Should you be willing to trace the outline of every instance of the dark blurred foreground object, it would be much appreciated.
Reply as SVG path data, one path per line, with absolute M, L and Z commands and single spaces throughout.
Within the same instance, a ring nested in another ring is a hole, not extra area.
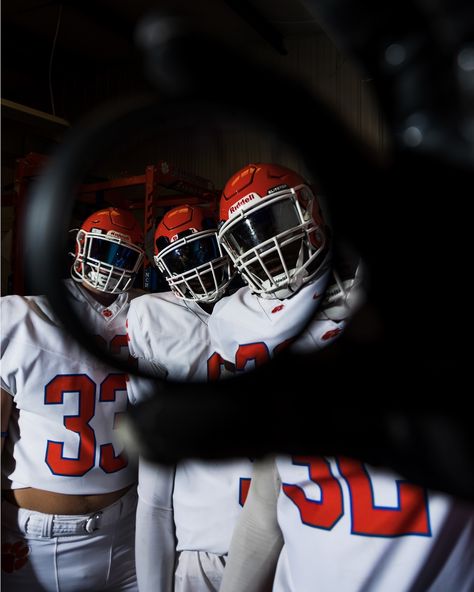
M 310 0 L 349 56 L 354 56 L 371 75 L 393 136 L 393 153 L 382 163 L 357 141 L 329 109 L 298 82 L 258 64 L 257 60 L 169 19 L 151 16 L 144 21 L 136 36 L 145 54 L 148 77 L 168 99 L 140 110 L 142 119 L 214 118 L 240 116 L 269 127 L 299 151 L 327 195 L 336 240 L 348 241 L 360 254 L 369 272 L 367 303 L 354 317 L 347 331 L 327 350 L 306 356 L 283 356 L 250 374 L 211 385 L 158 383 L 156 398 L 131 410 L 125 432 L 140 453 L 154 460 L 170 462 L 189 456 L 213 458 L 239 455 L 258 456 L 267 452 L 343 454 L 390 466 L 413 481 L 474 500 L 474 441 L 465 394 L 472 380 L 467 358 L 471 335 L 463 298 L 458 294 L 471 267 L 467 246 L 471 223 L 467 210 L 472 194 L 474 171 L 473 9 L 464 2 L 432 3 L 429 14 L 422 9 L 427 3 L 323 1 Z M 99 132 L 84 129 L 71 136 L 36 194 L 36 214 L 65 197 L 95 151 L 90 149 Z M 35 229 L 30 217 L 29 239 L 36 238 L 36 257 L 29 261 L 31 273 L 42 263 L 42 273 L 37 285 L 49 296 L 64 318 L 54 273 L 54 258 L 61 249 L 60 230 Z M 133 129 L 132 116 L 110 117 L 99 133 L 109 141 Z M 444 13 L 453 25 L 449 35 L 438 19 Z M 75 334 L 87 344 L 73 318 L 67 319 Z M 235 72 L 245 73 L 242 85 L 235 85 Z M 44 260 L 53 263 L 45 271 Z
M 344 337 L 314 356 L 293 356 L 284 354 L 257 370 L 236 378 L 213 384 L 170 384 L 166 386 L 166 395 L 132 408 L 125 422 L 127 441 L 148 458 L 162 462 L 172 462 L 190 456 L 213 459 L 243 456 L 257 457 L 270 451 L 291 454 L 341 455 L 358 458 L 375 465 L 390 467 L 413 482 L 474 500 L 472 421 L 466 408 L 459 408 L 465 387 L 461 378 L 453 379 L 449 367 L 429 369 L 403 359 L 403 367 L 388 364 L 378 343 L 360 344 L 358 337 L 373 320 L 362 311 Z M 435 392 L 451 393 L 449 397 L 430 396 Z M 438 381 L 436 391 L 433 384 L 435 377 Z
M 353 455 L 376 464 L 388 465 L 414 481 L 474 499 L 474 439 L 463 396 L 471 380 L 467 357 L 471 336 L 455 295 L 459 281 L 467 272 L 468 207 L 474 176 L 474 8 L 466 2 L 432 4 L 404 2 L 307 1 L 327 24 L 344 49 L 373 77 L 375 89 L 393 135 L 393 152 L 381 165 L 319 103 L 310 115 L 304 91 L 262 69 L 251 58 L 238 68 L 242 55 L 226 52 L 220 69 L 212 68 L 217 53 L 212 41 L 174 30 L 174 24 L 161 19 L 146 21 L 138 33 L 147 56 L 149 78 L 173 94 L 206 96 L 202 76 L 220 80 L 219 88 L 231 89 L 229 101 L 246 107 L 249 94 L 256 114 L 263 97 L 284 135 L 296 144 L 325 189 L 336 235 L 352 242 L 369 270 L 368 300 L 339 341 L 325 351 L 306 356 L 284 356 L 253 373 L 217 385 L 166 385 L 167 395 L 131 411 L 131 429 L 142 453 L 152 458 L 171 461 L 189 455 L 215 457 L 246 454 L 253 457 L 271 451 Z M 244 93 L 229 82 L 236 71 L 247 73 Z M 290 135 L 289 127 L 306 132 L 305 138 Z

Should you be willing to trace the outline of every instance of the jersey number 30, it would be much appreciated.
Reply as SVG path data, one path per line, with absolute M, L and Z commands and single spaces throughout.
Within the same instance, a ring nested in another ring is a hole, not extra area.
M 95 463 L 97 442 L 95 433 L 90 423 L 95 414 L 96 398 L 96 384 L 90 377 L 84 374 L 58 375 L 45 387 L 45 405 L 56 405 L 63 404 L 65 395 L 75 395 L 78 399 L 78 415 L 64 415 L 64 426 L 69 430 L 78 434 L 79 438 L 78 454 L 76 458 L 64 457 L 64 442 L 60 442 L 48 440 L 47 444 L 45 460 L 53 474 L 65 476 L 82 476 L 94 467 Z M 99 403 L 112 404 L 116 401 L 116 391 L 126 391 L 125 374 L 109 374 L 99 387 Z M 112 443 L 105 443 L 100 446 L 99 459 L 99 465 L 105 473 L 112 473 L 118 471 L 127 466 L 127 459 L 122 454 L 116 455 Z M 120 411 L 114 414 L 114 421 L 120 415 Z

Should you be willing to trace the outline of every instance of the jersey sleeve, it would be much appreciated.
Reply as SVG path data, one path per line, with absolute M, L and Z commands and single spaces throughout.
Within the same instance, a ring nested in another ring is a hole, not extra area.
M 143 337 L 143 333 L 142 329 L 141 320 L 137 310 L 137 305 L 138 299 L 134 299 L 131 303 L 128 311 L 126 323 L 128 346 L 130 354 L 136 358 L 150 359 L 150 355 L 149 348 L 147 348 L 147 344 Z
M 229 556 L 221 585 L 220 592 L 259 592 L 263 590 L 270 590 L 279 556 L 283 545 L 283 539 L 277 520 L 277 503 L 280 487 L 280 483 L 274 457 L 254 462 L 253 474 L 248 496 L 241 514 L 235 527 L 229 551 Z
M 2 338 L 1 347 L 1 357 L 0 361 L 1 377 L 0 375 L 1 388 L 14 397 L 16 390 L 16 369 L 19 365 L 12 365 L 9 353 L 9 340 L 6 338 Z
M 69 341 L 63 337 L 63 333 L 46 297 L 42 296 L 28 296 L 10 295 L 0 298 L 1 320 L 1 359 L 0 368 L 2 388 L 14 396 L 23 397 L 22 389 L 18 392 L 17 383 L 22 383 L 31 373 L 32 366 L 37 363 L 38 352 L 43 349 L 56 354 L 64 355 L 64 344 Z M 69 352 L 68 356 L 75 357 Z M 76 348 L 75 353 L 80 350 Z
M 362 282 L 364 273 L 362 263 L 358 260 L 351 265 L 341 266 L 341 271 L 333 270 L 331 280 L 315 317 L 297 340 L 292 344 L 290 349 L 294 353 L 308 353 L 322 349 L 334 341 L 345 329 L 351 317 L 358 309 L 365 299 L 365 295 Z
M 290 347 L 291 353 L 306 354 L 319 350 L 329 345 L 344 331 L 346 324 L 345 319 L 339 322 L 328 319 L 320 318 L 315 318 L 309 325 L 301 335 L 294 341 Z
M 19 296 L 13 295 L 0 298 L 1 318 L 1 343 L 0 347 L 1 351 L 0 369 L 1 379 L 1 388 L 13 396 L 16 394 L 16 377 L 21 360 L 18 355 L 18 348 L 13 346 L 13 341 L 19 330 L 22 320 L 26 317 L 28 309 L 28 302 L 23 298 Z
M 145 301 L 141 296 L 131 301 L 127 317 L 127 337 L 130 354 L 138 360 L 138 370 L 158 378 L 166 378 L 167 374 L 166 368 L 153 359 L 153 354 L 148 332 L 151 327 L 156 327 L 157 333 L 159 329 L 157 321 L 143 323 L 143 318 L 146 314 L 148 309 Z M 127 378 L 127 395 L 131 404 L 136 404 L 151 398 L 155 394 L 158 384 L 153 378 L 149 378 L 133 374 L 129 374 Z
M 160 359 L 165 357 L 165 342 L 169 342 L 170 328 L 167 323 L 172 312 L 166 308 L 166 302 L 152 294 L 146 294 L 131 301 L 126 319 L 128 347 L 131 355 L 139 360 L 143 370 L 155 376 L 162 376 L 166 371 Z
M 160 390 L 160 382 L 152 378 L 135 374 L 129 374 L 126 381 L 127 393 L 128 398 L 131 404 L 136 404 L 150 399 Z M 168 376 L 166 369 L 156 362 L 152 362 L 144 359 L 138 359 L 138 370 L 151 375 L 159 379 L 164 379 Z

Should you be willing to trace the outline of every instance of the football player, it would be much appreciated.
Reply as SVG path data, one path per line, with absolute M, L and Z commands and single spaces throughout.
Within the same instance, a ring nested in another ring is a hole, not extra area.
M 209 323 L 209 327 L 214 347 L 225 360 L 234 364 L 237 372 L 246 371 L 265 362 L 292 342 L 319 309 L 318 315 L 293 347 L 300 351 L 304 348 L 315 349 L 325 346 L 342 332 L 351 307 L 356 307 L 356 286 L 360 286 L 360 267 L 357 260 L 345 267 L 344 274 L 335 271 L 332 262 L 331 232 L 324 220 L 320 203 L 309 185 L 301 175 L 281 165 L 263 163 L 248 165 L 233 175 L 225 185 L 220 202 L 220 222 L 218 240 L 231 259 L 246 285 L 216 305 Z
M 137 514 L 136 561 L 139 588 L 145 592 L 157 590 L 183 592 L 210 592 L 219 590 L 233 527 L 239 514 L 247 492 L 252 465 L 249 459 L 221 462 L 190 460 L 179 462 L 174 470 L 148 463 L 141 459 L 139 465 L 139 500 Z M 232 371 L 212 348 L 208 334 L 208 323 L 213 306 L 225 293 L 232 279 L 232 270 L 228 259 L 222 252 L 217 240 L 216 222 L 206 209 L 198 206 L 182 205 L 167 212 L 157 227 L 155 234 L 155 263 L 166 279 L 171 291 L 146 295 L 133 301 L 128 316 L 129 347 L 132 354 L 155 368 L 157 376 L 164 372 L 167 378 L 177 380 L 215 380 Z M 128 384 L 131 402 L 141 401 L 149 395 L 144 380 L 131 375 Z
M 250 592 L 271 589 L 275 592 L 328 592 L 457 590 L 466 592 L 474 587 L 473 555 L 474 541 L 473 509 L 447 496 L 410 483 L 392 471 L 373 467 L 355 459 L 313 456 L 277 456 L 255 462 L 248 499 L 235 528 L 221 592 Z M 242 372 L 269 359 L 304 323 L 311 310 L 304 306 L 313 299 L 321 301 L 319 311 L 304 332 L 290 347 L 298 351 L 306 351 L 324 346 L 340 333 L 360 299 L 360 265 L 351 265 L 355 274 L 330 270 L 329 236 L 313 193 L 304 179 L 289 169 L 271 164 L 251 164 L 231 177 L 222 194 L 219 239 L 248 285 L 216 305 L 209 323 L 212 338 L 220 354 Z
M 79 346 L 61 326 L 45 297 L 11 295 L 2 298 L 1 382 L 2 390 L 2 586 L 6 590 L 31 591 L 137 590 L 134 556 L 134 540 L 136 501 L 136 468 L 128 461 L 114 428 L 127 406 L 125 375 L 99 361 Z M 130 301 L 142 292 L 132 286 L 144 258 L 142 230 L 131 212 L 110 207 L 90 215 L 78 230 L 71 279 L 64 280 L 71 305 L 95 340 L 112 354 L 127 356 L 126 317 Z

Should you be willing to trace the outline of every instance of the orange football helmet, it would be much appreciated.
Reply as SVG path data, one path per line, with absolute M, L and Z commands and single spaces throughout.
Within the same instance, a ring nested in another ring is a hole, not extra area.
M 220 218 L 218 239 L 241 275 L 254 293 L 265 298 L 288 298 L 326 267 L 328 247 L 327 232 L 319 202 L 305 179 L 291 169 L 275 164 L 258 163 L 248 165 L 234 174 L 225 185 L 220 200 Z
M 217 240 L 217 224 L 214 218 L 202 206 L 181 205 L 167 212 L 158 225 L 155 234 L 154 260 L 158 268 L 164 275 L 171 289 L 178 298 L 200 302 L 215 302 L 223 295 L 232 278 L 231 265 L 227 257 L 223 252 Z
M 71 268 L 71 275 L 74 280 L 82 283 L 95 290 L 110 293 L 121 293 L 130 289 L 143 261 L 144 255 L 143 245 L 144 241 L 143 233 L 134 215 L 126 210 L 110 207 L 94 213 L 86 219 L 77 233 L 75 258 Z

